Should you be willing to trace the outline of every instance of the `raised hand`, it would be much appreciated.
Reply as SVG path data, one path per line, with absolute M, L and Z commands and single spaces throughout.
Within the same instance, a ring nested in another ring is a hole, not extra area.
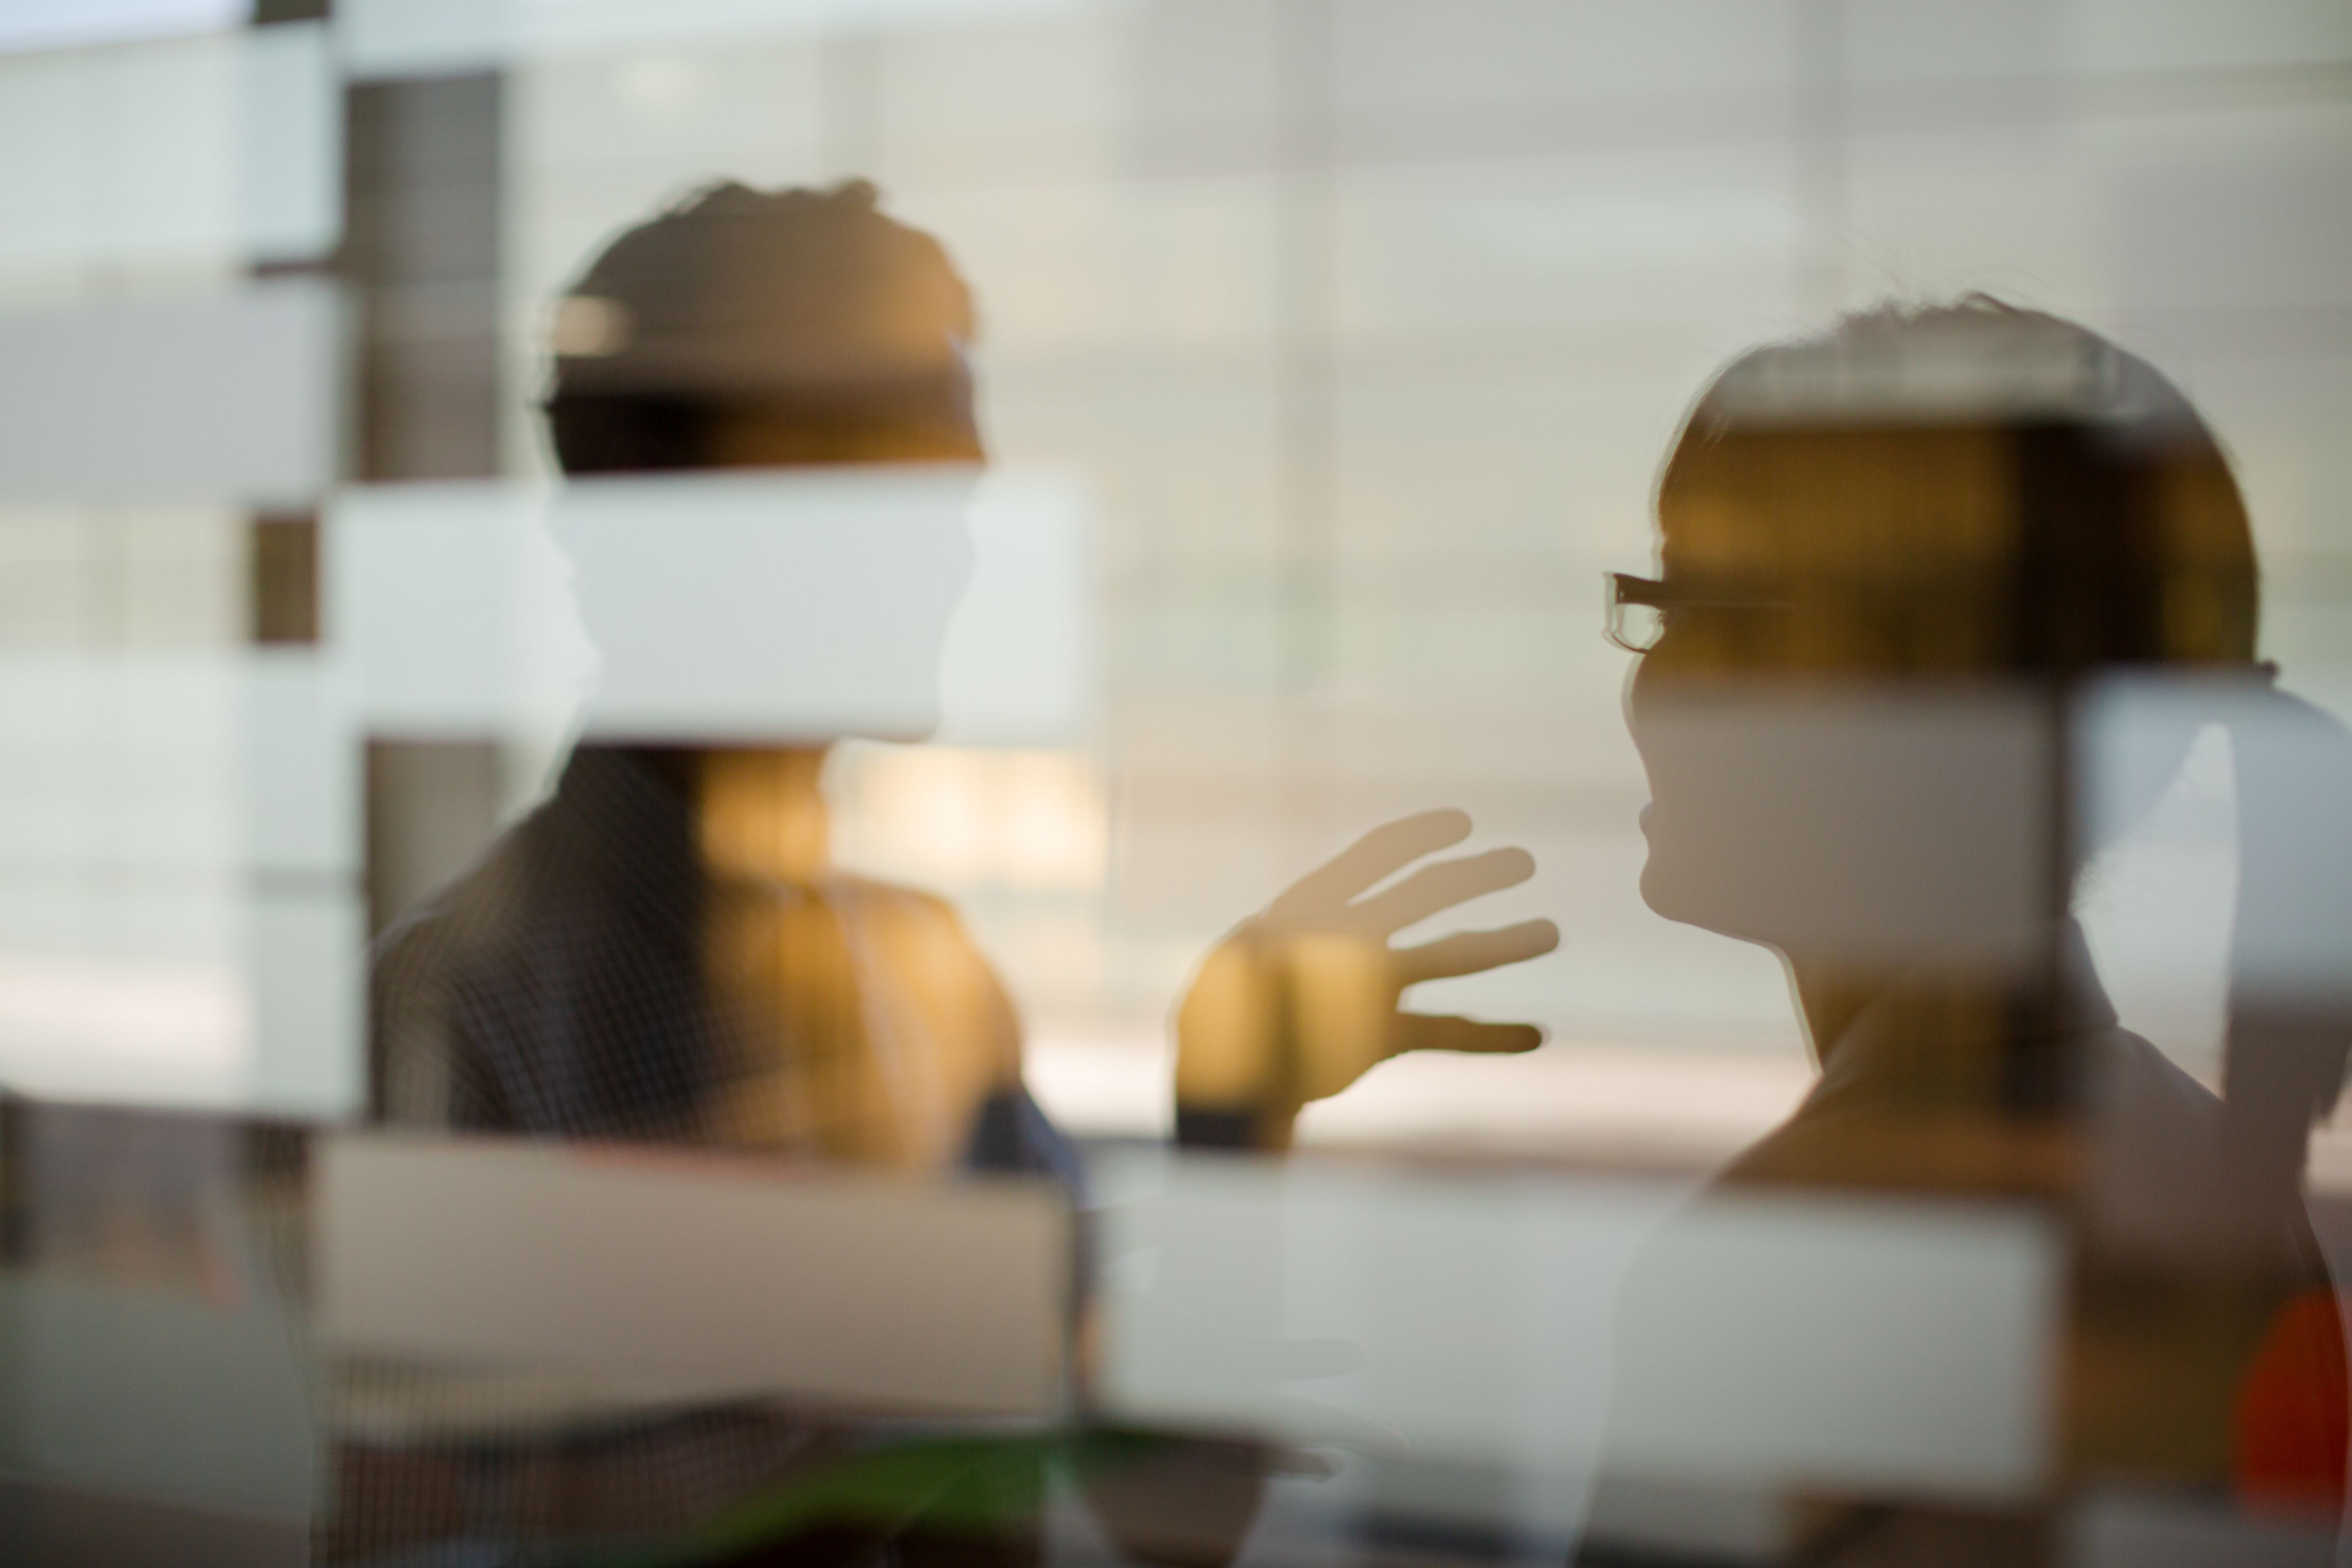
M 1425 857 L 1463 841 L 1472 829 L 1465 813 L 1438 809 L 1387 823 L 1286 890 L 1263 912 L 1231 932 L 1204 960 L 1177 1014 L 1179 1132 L 1191 1140 L 1286 1147 L 1297 1112 L 1307 1102 L 1339 1093 L 1381 1060 L 1413 1048 L 1518 1053 L 1541 1044 L 1541 1030 L 1528 1024 L 1497 1024 L 1402 1011 L 1402 992 L 1420 982 L 1474 973 L 1539 956 L 1559 945 L 1558 928 L 1540 918 L 1493 930 L 1464 931 L 1403 949 L 1389 945 L 1393 933 L 1472 899 L 1523 882 L 1534 873 L 1533 857 L 1516 847 L 1427 864 L 1377 893 L 1369 890 Z

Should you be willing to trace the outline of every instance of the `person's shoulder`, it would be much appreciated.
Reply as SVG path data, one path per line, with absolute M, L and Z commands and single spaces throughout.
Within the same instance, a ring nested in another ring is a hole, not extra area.
M 836 873 L 827 883 L 827 897 L 840 909 L 874 921 L 927 929 L 969 941 L 961 913 L 950 900 L 936 891 L 856 873 Z
M 370 990 L 377 1007 L 445 984 L 457 967 L 492 949 L 511 927 L 524 867 L 517 840 L 529 828 L 527 822 L 499 836 L 470 866 L 399 913 L 372 940 L 369 949 Z
M 446 906 L 436 899 L 414 906 L 395 918 L 370 942 L 368 967 L 371 994 L 378 1007 L 411 994 L 446 971 L 454 948 L 454 923 Z
M 858 947 L 893 980 L 899 994 L 929 1014 L 937 1028 L 956 1035 L 977 1025 L 984 1029 L 1008 1061 L 1018 1058 L 1020 1028 L 1011 994 L 983 946 L 975 939 L 952 902 L 936 892 L 866 877 L 840 875 L 828 882 L 827 898 Z
M 512 841 L 522 829 L 511 829 L 470 868 L 397 916 L 371 943 L 368 978 L 372 1068 L 378 1115 L 388 1122 L 431 1127 L 498 1125 L 495 1071 L 483 1054 L 499 1052 L 498 1035 L 478 1038 L 466 1019 L 483 995 L 512 994 L 518 940 L 527 927 L 516 882 L 521 872 Z

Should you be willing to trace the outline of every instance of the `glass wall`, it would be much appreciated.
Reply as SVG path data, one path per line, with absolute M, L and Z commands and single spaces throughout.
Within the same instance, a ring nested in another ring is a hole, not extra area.
M 2352 1014 L 2352 15 L 2297 0 L 1865 5 L 1817 0 L 258 0 L 22 7 L 0 23 L 0 1538 L 25 1561 L 516 1562 L 856 1560 L 929 1552 L 1078 1562 L 2332 1562 L 2350 1426 L 2335 1270 L 2352 1266 L 2352 1122 L 2336 1112 Z

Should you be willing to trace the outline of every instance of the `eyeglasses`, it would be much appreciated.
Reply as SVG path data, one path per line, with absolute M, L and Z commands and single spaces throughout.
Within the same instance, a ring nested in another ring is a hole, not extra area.
M 1605 636 L 1613 645 L 1634 654 L 1645 654 L 1658 643 L 1673 612 L 1690 609 L 1746 610 L 1789 608 L 1788 601 L 1759 598 L 1612 572 L 1604 575 Z

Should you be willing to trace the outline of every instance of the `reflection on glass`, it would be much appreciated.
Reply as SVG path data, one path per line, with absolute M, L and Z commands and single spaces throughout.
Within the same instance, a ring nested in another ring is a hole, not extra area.
M 1455 0 L 479 0 L 0 6 L 0 1561 L 1297 1568 L 1517 1563 L 2247 1563 L 2334 1556 L 2352 1429 L 2336 1271 L 2352 1264 L 2352 873 L 2346 647 L 2343 42 L 2313 7 L 1467 6 Z

